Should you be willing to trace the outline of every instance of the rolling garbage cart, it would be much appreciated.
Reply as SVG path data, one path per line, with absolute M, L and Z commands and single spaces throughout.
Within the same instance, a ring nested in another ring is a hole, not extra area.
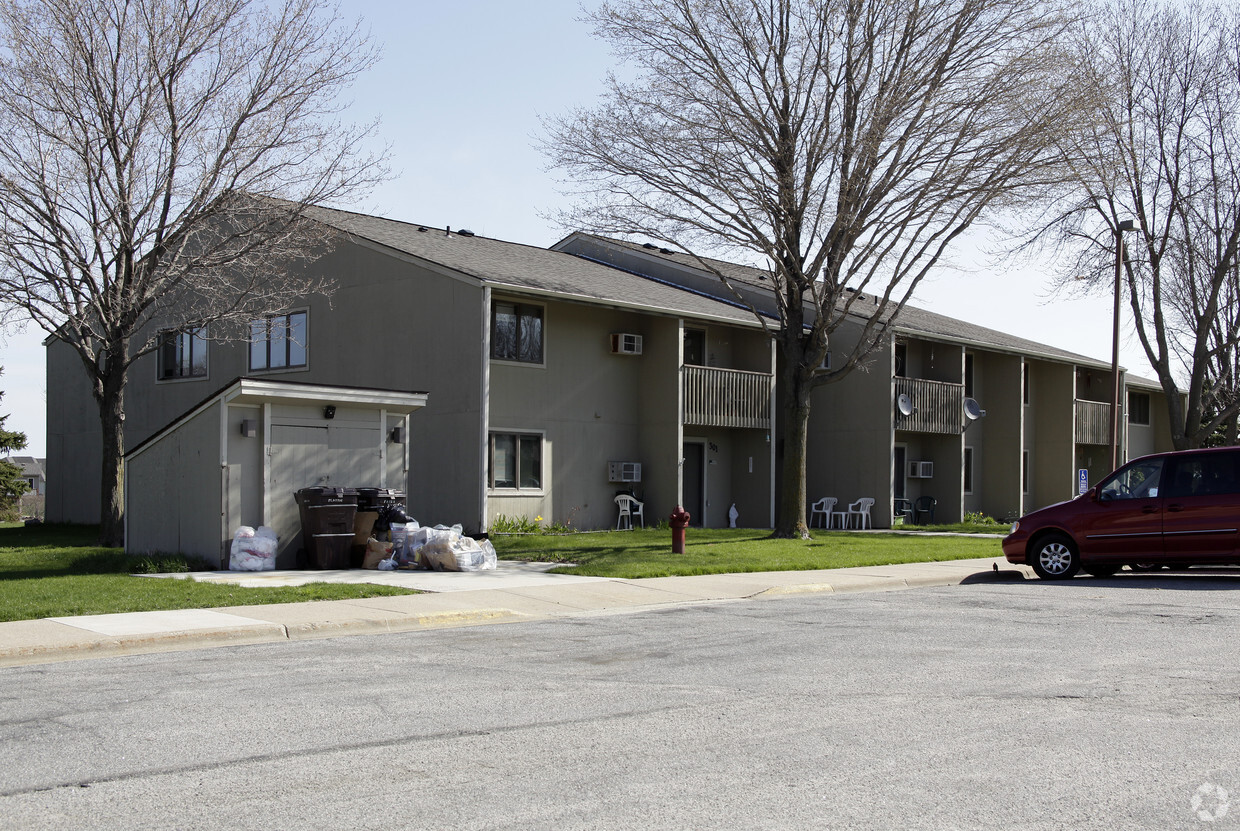
M 314 569 L 346 569 L 350 567 L 350 553 L 355 533 L 354 522 L 358 499 L 357 490 L 350 488 L 308 487 L 295 492 L 295 498 L 299 508 L 307 567 Z

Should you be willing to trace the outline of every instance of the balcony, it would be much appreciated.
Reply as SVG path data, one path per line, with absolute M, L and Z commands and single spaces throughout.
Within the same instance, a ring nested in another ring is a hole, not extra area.
M 771 429 L 771 407 L 770 403 L 773 377 L 770 373 L 764 373 L 685 365 L 683 369 L 684 414 L 683 423 L 687 425 Z
M 1110 404 L 1106 402 L 1098 402 L 1078 399 L 1075 403 L 1075 441 L 1080 444 L 1110 445 Z
M 897 400 L 901 394 L 908 395 L 916 411 L 906 417 L 895 411 L 895 429 L 914 432 L 941 434 L 960 434 L 964 423 L 964 388 L 963 384 L 899 377 L 895 377 L 895 395 Z

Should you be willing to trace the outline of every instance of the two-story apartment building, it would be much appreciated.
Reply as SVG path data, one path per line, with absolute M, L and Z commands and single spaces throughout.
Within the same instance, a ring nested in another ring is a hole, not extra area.
M 773 526 L 780 447 L 777 422 L 776 350 L 755 316 L 685 255 L 575 233 L 550 250 L 326 208 L 313 215 L 343 235 L 333 250 L 310 266 L 332 275 L 337 287 L 331 299 L 317 297 L 253 324 L 249 343 L 219 343 L 194 332 L 162 332 L 163 348 L 135 363 L 126 394 L 126 508 L 128 548 L 223 556 L 237 526 L 269 524 L 281 535 L 281 566 L 292 565 L 300 541 L 295 491 L 313 485 L 393 488 L 406 492 L 409 512 L 423 524 L 462 523 L 469 532 L 485 531 L 497 516 L 540 517 L 586 530 L 616 525 L 616 493 L 629 490 L 646 503 L 650 522 L 683 504 L 699 525 L 726 526 L 734 504 L 742 526 Z M 872 522 L 889 525 L 904 500 L 934 496 L 938 522 L 958 519 L 968 510 L 1002 516 L 1073 495 L 1083 467 L 1092 479 L 1104 472 L 1106 447 L 1095 430 L 1109 365 L 909 307 L 867 369 L 817 391 L 810 431 L 810 495 L 876 499 Z M 70 349 L 48 340 L 48 518 L 53 521 L 98 521 L 99 427 L 92 400 Z M 1149 425 L 1131 421 L 1129 444 L 1143 452 L 1164 446 L 1157 386 L 1129 384 Z M 722 263 L 751 296 L 769 303 L 761 273 Z M 847 347 L 848 327 L 837 334 L 837 348 Z
M 936 522 L 959 522 L 967 512 L 1004 518 L 1075 496 L 1083 482 L 1094 483 L 1109 471 L 1111 364 L 909 306 L 902 311 L 888 340 L 870 357 L 867 367 L 815 392 L 810 425 L 807 485 L 811 500 L 833 495 L 841 506 L 863 497 L 875 498 L 872 521 L 881 528 L 924 497 L 934 500 Z M 689 256 L 651 245 L 639 245 L 575 233 L 553 246 L 604 264 L 708 293 L 725 294 L 719 279 Z M 1121 408 L 1128 403 L 1121 440 L 1121 459 L 1172 448 L 1163 394 L 1157 382 L 1122 376 Z M 712 259 L 708 265 L 727 276 L 733 287 L 760 310 L 774 314 L 774 302 L 763 271 Z M 836 331 L 832 353 L 848 354 L 859 335 L 862 320 L 877 310 L 872 298 L 853 297 L 854 322 Z
M 166 332 L 165 348 L 134 363 L 126 396 L 126 543 L 131 550 L 176 550 L 208 556 L 221 555 L 236 526 L 269 524 L 281 535 L 281 566 L 293 562 L 299 526 L 294 491 L 313 485 L 392 488 L 406 491 L 409 512 L 423 524 L 462 523 L 468 531 L 482 531 L 498 515 L 536 517 L 589 529 L 615 526 L 617 490 L 631 491 L 650 506 L 645 515 L 656 520 L 684 501 L 698 523 L 724 524 L 734 503 L 744 524 L 767 527 L 774 521 L 774 453 L 772 425 L 774 351 L 752 314 L 734 304 L 560 252 L 347 212 L 323 210 L 314 215 L 344 234 L 334 251 L 312 264 L 337 278 L 333 298 L 312 297 L 281 315 L 255 323 L 250 344 L 227 344 L 181 332 Z M 67 346 L 48 340 L 49 465 L 65 473 L 49 482 L 48 516 L 51 520 L 89 522 L 98 520 L 98 424 L 87 389 Z

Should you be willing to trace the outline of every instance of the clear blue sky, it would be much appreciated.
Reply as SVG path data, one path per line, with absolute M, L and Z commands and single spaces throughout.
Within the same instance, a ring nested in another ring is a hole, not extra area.
M 555 182 L 532 143 L 540 128 L 538 117 L 595 101 L 612 58 L 606 47 L 593 39 L 575 0 L 432 3 L 384 0 L 349 0 L 347 14 L 361 16 L 383 48 L 383 60 L 356 86 L 351 120 L 362 122 L 380 116 L 379 134 L 391 147 L 394 178 L 361 203 L 342 207 L 440 227 L 467 228 L 481 235 L 546 247 L 565 234 L 543 218 L 562 201 Z M 970 268 L 949 271 L 922 286 L 915 305 L 1106 361 L 1110 360 L 1111 304 L 1109 296 L 1048 302 L 1049 281 L 1040 270 L 996 271 L 969 251 L 962 251 L 960 261 L 974 263 Z M 0 412 L 9 414 L 6 428 L 25 432 L 31 443 L 23 455 L 46 455 L 45 372 L 41 329 L 0 339 L 0 389 L 5 392 Z M 1134 338 L 1126 335 L 1120 361 L 1140 376 L 1153 377 Z

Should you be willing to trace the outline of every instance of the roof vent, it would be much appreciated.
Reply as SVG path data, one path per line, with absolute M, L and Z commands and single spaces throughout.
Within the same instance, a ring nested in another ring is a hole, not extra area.
M 419 232 L 427 232 L 428 228 L 424 226 L 420 226 L 418 229 Z
M 674 253 L 674 252 L 666 248 L 660 248 L 659 253 L 667 255 L 670 255 Z
M 648 242 L 643 245 L 644 250 L 645 249 L 653 249 L 657 247 L 652 243 Z
M 475 233 L 470 230 L 461 228 L 463 229 L 458 230 L 458 236 L 471 237 L 475 236 Z

